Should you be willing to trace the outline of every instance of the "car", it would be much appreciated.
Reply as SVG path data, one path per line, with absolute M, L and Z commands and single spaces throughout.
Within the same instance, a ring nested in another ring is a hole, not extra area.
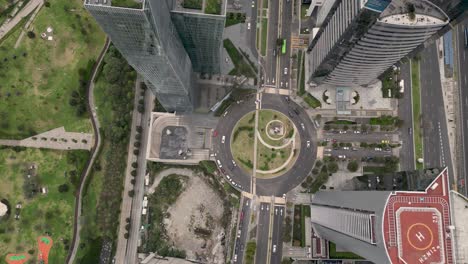
M 325 148 L 324 151 L 327 152 L 331 152 L 333 150 L 329 148 Z
M 345 146 L 344 148 L 343 146 L 343 150 L 349 150 L 350 148 Z
M 222 139 L 221 143 L 222 142 L 223 145 L 225 142 L 225 136 L 223 134 Z
M 212 133 L 213 137 L 217 137 L 218 133 L 218 131 L 217 130 L 213 130 L 213 135 Z
M 332 155 L 331 153 L 325 153 L 324 156 L 329 157 L 333 156 Z
M 305 126 L 302 122 L 301 125 L 302 130 L 305 130 Z
M 222 164 L 221 164 L 220 160 L 217 160 L 218 167 L 221 168 L 222 168 Z
M 346 155 L 338 155 L 338 158 L 341 159 L 346 159 Z
M 228 111 L 227 111 L 223 114 L 224 118 L 228 113 Z
M 243 220 L 244 216 L 244 211 L 241 211 L 240 218 L 241 222 Z
M 282 198 L 283 196 L 284 200 L 286 198 L 286 194 L 283 194 Z
M 286 102 L 289 102 L 290 100 L 289 96 L 286 96 L 285 98 Z
M 382 151 L 382 149 L 377 147 L 378 148 L 373 149 L 376 151 Z
M 356 130 L 352 133 L 356 134 L 360 134 L 361 132 L 362 131 Z
M 299 115 L 299 111 L 298 108 L 295 108 L 294 111 L 296 114 L 297 115 Z
M 280 86 L 282 89 L 283 86 L 283 82 L 280 82 Z
M 233 258 L 233 262 L 237 262 L 237 254 L 235 254 Z
M 232 162 L 233 166 L 235 166 L 236 168 L 237 165 L 235 161 L 233 159 Z
M 220 168 L 221 173 L 225 174 L 225 170 L 224 167 L 223 169 L 221 165 Z
M 231 179 L 229 175 L 226 175 L 226 177 L 229 181 Z
M 246 201 L 246 206 L 249 206 L 249 200 Z
M 254 8 L 255 6 L 255 1 L 252 1 L 252 3 L 251 7 Z
M 229 60 L 226 56 L 225 61 L 227 64 L 229 61 Z
M 285 67 L 284 70 L 284 75 L 287 75 L 288 73 L 288 68 Z
M 276 253 L 276 245 L 273 245 L 273 251 L 272 249 L 273 253 Z
M 291 117 L 293 117 L 293 113 L 290 111 L 289 110 L 288 115 Z
M 307 144 L 307 148 L 311 147 L 310 146 L 310 141 L 307 141 L 306 144 Z
M 332 142 L 335 143 L 337 142 L 337 139 L 332 139 Z
M 288 88 L 288 82 L 286 82 L 286 88 Z
M 412 135 L 412 128 L 408 128 L 408 134 L 411 135 Z
M 391 152 L 391 148 L 388 147 L 384 149 L 386 152 Z
M 352 151 L 358 151 L 358 150 L 355 146 L 354 148 L 353 146 Z
M 251 27 L 251 23 L 249 21 L 247 24 L 247 28 L 249 31 Z
M 273 49 L 273 56 L 275 56 L 275 58 L 277 54 L 276 53 L 276 49 L 277 48 Z

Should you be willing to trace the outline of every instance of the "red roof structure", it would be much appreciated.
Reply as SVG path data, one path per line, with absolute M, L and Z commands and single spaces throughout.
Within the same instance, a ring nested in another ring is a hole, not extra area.
M 383 223 L 383 233 L 384 241 L 388 256 L 392 264 L 418 264 L 453 263 L 452 240 L 451 242 L 449 227 L 451 224 L 450 214 L 449 187 L 447 168 L 422 192 L 408 191 L 398 191 L 391 194 L 388 199 L 385 209 Z

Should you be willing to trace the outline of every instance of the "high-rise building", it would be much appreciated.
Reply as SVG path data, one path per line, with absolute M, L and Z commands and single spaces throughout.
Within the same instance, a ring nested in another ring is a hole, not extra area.
M 219 23 L 224 26 L 225 16 L 225 1 L 219 0 L 219 6 L 208 11 L 214 13 L 219 10 L 219 14 L 204 14 L 208 12 L 203 6 L 204 0 L 190 1 L 192 3 L 199 3 L 202 12 L 197 11 L 198 6 L 189 6 L 193 9 L 182 8 L 184 1 L 166 0 L 143 0 L 139 2 L 116 0 L 85 0 L 85 7 L 93 16 L 115 46 L 121 53 L 132 67 L 144 78 L 146 83 L 167 111 L 188 112 L 192 111 L 194 101 L 197 95 L 193 72 L 218 73 L 220 65 L 220 52 L 223 27 L 219 29 Z M 214 27 L 212 32 L 206 32 L 205 23 Z M 217 21 L 215 26 L 213 20 Z
M 322 25 L 309 46 L 309 81 L 318 84 L 324 83 L 338 86 L 367 85 L 373 82 L 386 70 L 426 40 L 449 22 L 449 17 L 437 6 L 427 0 L 337 0 L 328 2 L 333 3 L 327 15 L 323 20 Z
M 425 190 L 419 191 L 320 191 L 313 196 L 311 204 L 311 221 L 314 232 L 320 237 L 333 242 L 340 248 L 357 254 L 375 263 L 381 264 L 392 263 L 410 263 L 414 264 L 433 263 L 454 263 L 461 256 L 457 246 L 457 239 L 465 239 L 456 233 L 455 218 L 455 213 L 451 203 L 454 192 L 449 190 L 448 170 L 444 169 L 429 185 Z M 465 211 L 468 206 L 465 199 Z M 463 220 L 464 215 L 459 219 Z

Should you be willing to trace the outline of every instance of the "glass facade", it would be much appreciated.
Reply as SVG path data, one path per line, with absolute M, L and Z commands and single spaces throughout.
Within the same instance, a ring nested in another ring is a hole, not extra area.
M 171 13 L 172 21 L 178 32 L 181 40 L 191 60 L 193 69 L 195 72 L 215 74 L 220 74 L 220 64 L 221 60 L 220 55 L 222 44 L 223 33 L 225 22 L 225 16 L 215 15 L 211 15 L 173 11 Z
M 85 3 L 85 7 L 89 11 L 129 63 L 145 80 L 165 109 L 169 111 L 190 112 L 193 108 L 193 81 L 192 64 L 181 42 L 178 34 L 171 20 L 170 11 L 165 1 L 153 0 L 146 0 L 142 9 L 134 9 L 108 6 L 99 4 Z

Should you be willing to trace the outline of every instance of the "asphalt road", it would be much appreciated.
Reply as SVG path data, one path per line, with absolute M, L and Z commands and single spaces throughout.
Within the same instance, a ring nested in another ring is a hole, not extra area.
M 274 209 L 274 215 L 272 239 L 272 246 L 273 248 L 276 244 L 276 252 L 270 251 L 271 253 L 271 259 L 270 263 L 273 264 L 281 264 L 282 254 L 282 248 L 283 220 L 285 212 L 285 210 L 283 206 L 275 206 Z
M 453 170 L 449 146 L 447 125 L 446 120 L 441 83 L 437 49 L 434 42 L 421 52 L 421 67 L 420 72 L 421 94 L 421 109 L 423 124 L 423 129 L 424 159 L 425 167 L 429 168 L 436 167 L 448 167 L 450 175 L 453 175 Z
M 410 64 L 407 63 L 400 66 L 400 76 L 404 83 L 405 88 L 404 93 L 402 98 L 398 100 L 398 115 L 401 120 L 403 120 L 403 125 L 400 131 L 400 141 L 402 141 L 402 144 L 400 152 L 400 166 L 401 170 L 410 170 L 410 171 L 415 169 L 415 164 L 413 136 L 409 134 L 409 129 L 412 128 L 413 123 L 412 108 L 412 96 L 410 68 Z
M 467 163 L 468 155 L 468 49 L 465 45 L 464 35 L 464 31 L 468 26 L 468 19 L 466 19 L 456 27 L 454 31 L 457 36 L 457 53 L 453 55 L 456 56 L 458 61 L 458 69 L 456 70 L 458 78 L 460 118 L 461 119 L 458 125 L 461 127 L 461 157 L 458 159 L 460 163 L 459 166 L 458 174 L 462 181 L 458 181 L 459 185 L 463 184 L 464 188 L 460 191 L 468 196 L 468 188 L 465 187 L 468 180 L 468 161 Z
M 263 94 L 262 99 L 262 109 L 271 109 L 279 111 L 288 116 L 288 112 L 292 112 L 291 120 L 298 129 L 301 140 L 301 150 L 294 166 L 284 174 L 278 177 L 269 179 L 263 179 L 257 178 L 256 183 L 256 194 L 268 196 L 272 195 L 281 196 L 301 183 L 310 172 L 314 163 L 316 156 L 317 138 L 315 129 L 310 119 L 305 111 L 292 101 L 287 102 L 284 96 L 269 94 Z M 237 183 L 241 185 L 243 190 L 250 192 L 251 175 L 239 168 L 239 166 L 231 166 L 233 158 L 230 148 L 231 133 L 238 120 L 248 113 L 255 110 L 255 98 L 251 98 L 239 104 L 233 104 L 227 111 L 227 115 L 220 118 L 217 128 L 218 136 L 213 141 L 213 150 L 216 154 L 216 158 L 222 165 L 226 175 L 228 175 Z M 311 140 L 311 147 L 306 149 L 306 140 Z M 303 123 L 306 129 L 302 131 L 300 123 Z M 225 143 L 223 144 L 221 139 L 224 134 L 225 138 Z M 299 114 L 293 113 L 295 108 Z
M 250 49 L 253 54 L 255 58 L 258 58 L 258 53 L 256 47 L 256 34 L 257 30 L 258 30 L 256 25 L 257 23 L 257 7 L 258 1 L 254 1 L 255 3 L 254 7 L 251 7 L 251 1 L 249 0 L 244 0 L 244 4 L 247 8 L 247 14 L 250 18 L 248 19 L 247 23 L 251 23 L 251 26 L 249 31 L 248 29 L 247 40 L 247 41 L 250 47 Z
M 261 203 L 259 208 L 256 210 L 259 210 L 258 217 L 259 217 L 258 221 L 257 230 L 257 247 L 255 257 L 255 264 L 265 264 L 267 259 L 268 249 L 268 238 L 269 234 L 270 216 L 270 203 Z
M 378 151 L 374 150 L 376 149 L 366 148 L 359 148 L 358 147 L 356 151 L 350 150 L 345 150 L 341 148 L 337 150 L 332 149 L 327 147 L 324 151 L 325 154 L 329 153 L 330 154 L 335 157 L 342 155 L 346 156 L 347 159 L 359 159 L 359 160 L 363 157 L 384 157 L 389 155 L 391 156 L 392 155 L 392 151 L 384 151 L 386 150 Z
M 281 38 L 286 40 L 286 45 L 287 43 L 286 53 L 279 56 L 279 74 L 278 74 L 280 81 L 278 87 L 286 89 L 290 89 L 290 77 L 291 69 L 290 65 L 291 51 L 291 28 L 293 1 L 291 0 L 283 0 L 281 4 L 282 5 L 281 12 Z M 285 69 L 287 69 L 287 73 L 285 75 Z
M 236 234 L 235 249 L 233 256 L 237 254 L 237 261 L 232 263 L 241 264 L 242 264 L 244 259 L 245 248 L 247 241 L 248 233 L 248 229 L 251 217 L 251 206 L 252 201 L 248 198 L 244 198 L 244 201 L 242 206 L 241 209 L 239 219 L 239 229 L 237 229 L 242 231 L 239 238 Z
M 393 141 L 392 138 L 395 133 L 396 132 L 372 132 L 365 134 L 361 133 L 359 134 L 355 134 L 349 131 L 348 132 L 344 134 L 334 133 L 325 132 L 323 135 L 322 139 L 335 139 L 339 141 L 337 142 L 356 142 L 377 143 L 381 143 L 382 140 L 387 140 L 391 142 Z
M 278 29 L 279 1 L 269 1 L 268 10 L 269 8 L 268 15 L 268 25 L 267 44 L 267 48 L 265 60 L 265 64 L 266 80 L 265 85 L 276 85 L 277 83 L 276 77 L 277 71 L 277 57 L 279 56 L 278 52 L 279 50 L 276 45 L 276 41 L 278 37 Z M 274 52 L 274 51 L 276 50 L 276 56 Z

